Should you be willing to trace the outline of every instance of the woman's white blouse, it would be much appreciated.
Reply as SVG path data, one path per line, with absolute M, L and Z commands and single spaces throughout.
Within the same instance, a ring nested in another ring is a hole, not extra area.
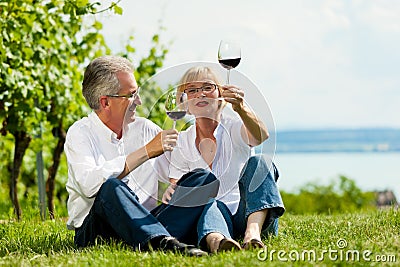
M 240 118 L 223 117 L 214 132 L 217 145 L 217 149 L 211 170 L 200 154 L 195 145 L 196 133 L 196 129 L 195 125 L 190 126 L 186 131 L 182 131 L 179 135 L 177 145 L 178 148 L 174 149 L 171 154 L 171 160 L 169 178 L 180 179 L 184 174 L 197 168 L 202 168 L 211 171 L 220 181 L 220 188 L 217 197 L 217 199 L 225 203 L 232 213 L 235 214 L 237 210 L 240 198 L 238 183 L 240 177 L 241 171 L 249 157 L 253 154 L 253 149 L 241 138 L 241 129 L 243 124 Z

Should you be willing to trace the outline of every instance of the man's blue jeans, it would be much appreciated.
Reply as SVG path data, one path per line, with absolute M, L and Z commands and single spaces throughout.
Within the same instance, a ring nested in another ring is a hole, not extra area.
M 110 239 L 121 240 L 135 248 L 146 245 L 153 238 L 165 236 L 173 236 L 178 238 L 183 238 L 190 233 L 184 232 L 182 233 L 178 230 L 191 229 L 196 229 L 197 222 L 208 200 L 215 197 L 218 191 L 219 183 L 213 174 L 204 170 L 197 170 L 188 173 L 181 183 L 185 188 L 191 190 L 183 190 L 184 193 L 190 192 L 195 195 L 197 187 L 203 187 L 208 189 L 206 194 L 200 194 L 204 198 L 201 200 L 204 204 L 188 209 L 171 205 L 162 205 L 154 210 L 156 217 L 141 205 L 135 193 L 123 182 L 117 179 L 108 179 L 101 187 L 96 197 L 93 205 L 89 213 L 86 217 L 81 227 L 75 230 L 75 235 L 74 242 L 79 247 L 84 247 L 91 244 L 94 244 L 97 237 L 101 237 L 106 240 Z M 184 194 L 176 194 L 175 199 L 186 199 Z
M 271 234 L 278 235 L 278 218 L 283 214 L 285 210 L 279 190 L 276 182 L 279 176 L 276 166 L 271 161 L 270 168 L 262 155 L 258 155 L 250 158 L 243 169 L 239 179 L 240 200 L 237 212 L 233 216 L 227 207 L 223 202 L 216 200 L 212 200 L 204 208 L 197 227 L 198 237 L 199 244 L 207 234 L 214 232 L 220 233 L 226 237 L 237 239 L 243 237 L 247 224 L 247 219 L 250 214 L 261 210 L 268 209 L 268 214 L 263 226 L 262 235 Z

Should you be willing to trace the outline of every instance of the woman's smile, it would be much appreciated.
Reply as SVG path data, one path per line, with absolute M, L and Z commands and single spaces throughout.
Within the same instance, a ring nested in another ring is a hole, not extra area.
M 202 100 L 198 102 L 195 104 L 197 107 L 204 107 L 209 105 L 209 102 L 205 100 Z

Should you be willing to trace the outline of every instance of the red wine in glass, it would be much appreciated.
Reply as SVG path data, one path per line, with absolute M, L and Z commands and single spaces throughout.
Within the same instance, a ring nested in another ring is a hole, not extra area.
M 228 70 L 227 75 L 227 81 L 228 85 L 229 83 L 230 70 L 236 67 L 237 67 L 240 62 L 241 58 L 241 50 L 239 46 L 236 43 L 223 40 L 222 39 L 219 46 L 218 55 L 218 60 L 222 67 L 223 67 Z
M 233 68 L 237 67 L 240 62 L 241 58 L 235 58 L 233 59 L 219 59 L 219 64 L 220 62 L 221 66 L 228 70 L 232 69 Z
M 187 97 L 186 93 L 179 93 L 175 90 L 176 91 L 169 92 L 167 95 L 165 104 L 165 108 L 167 116 L 171 118 L 173 121 L 173 129 L 175 129 L 176 125 L 176 120 L 181 119 L 186 115 L 187 111 Z M 176 98 L 178 97 L 179 99 Z
M 186 111 L 167 111 L 166 113 L 168 117 L 175 121 L 181 119 L 186 115 Z

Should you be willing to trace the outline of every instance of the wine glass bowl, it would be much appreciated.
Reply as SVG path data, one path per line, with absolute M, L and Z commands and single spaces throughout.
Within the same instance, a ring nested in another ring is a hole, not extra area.
M 176 125 L 176 120 L 181 119 L 186 115 L 187 111 L 187 97 L 186 93 L 182 92 L 178 92 L 175 90 L 171 91 L 167 95 L 165 103 L 165 109 L 167 116 L 173 120 L 173 129 L 175 129 Z
M 240 62 L 240 58 L 236 58 L 232 59 L 220 59 L 219 62 L 225 69 L 229 70 L 235 68 Z
M 219 62 L 223 68 L 227 69 L 227 82 L 229 85 L 230 70 L 237 67 L 239 65 L 241 58 L 241 50 L 239 45 L 234 42 L 229 41 L 221 40 L 218 51 L 218 60 Z

